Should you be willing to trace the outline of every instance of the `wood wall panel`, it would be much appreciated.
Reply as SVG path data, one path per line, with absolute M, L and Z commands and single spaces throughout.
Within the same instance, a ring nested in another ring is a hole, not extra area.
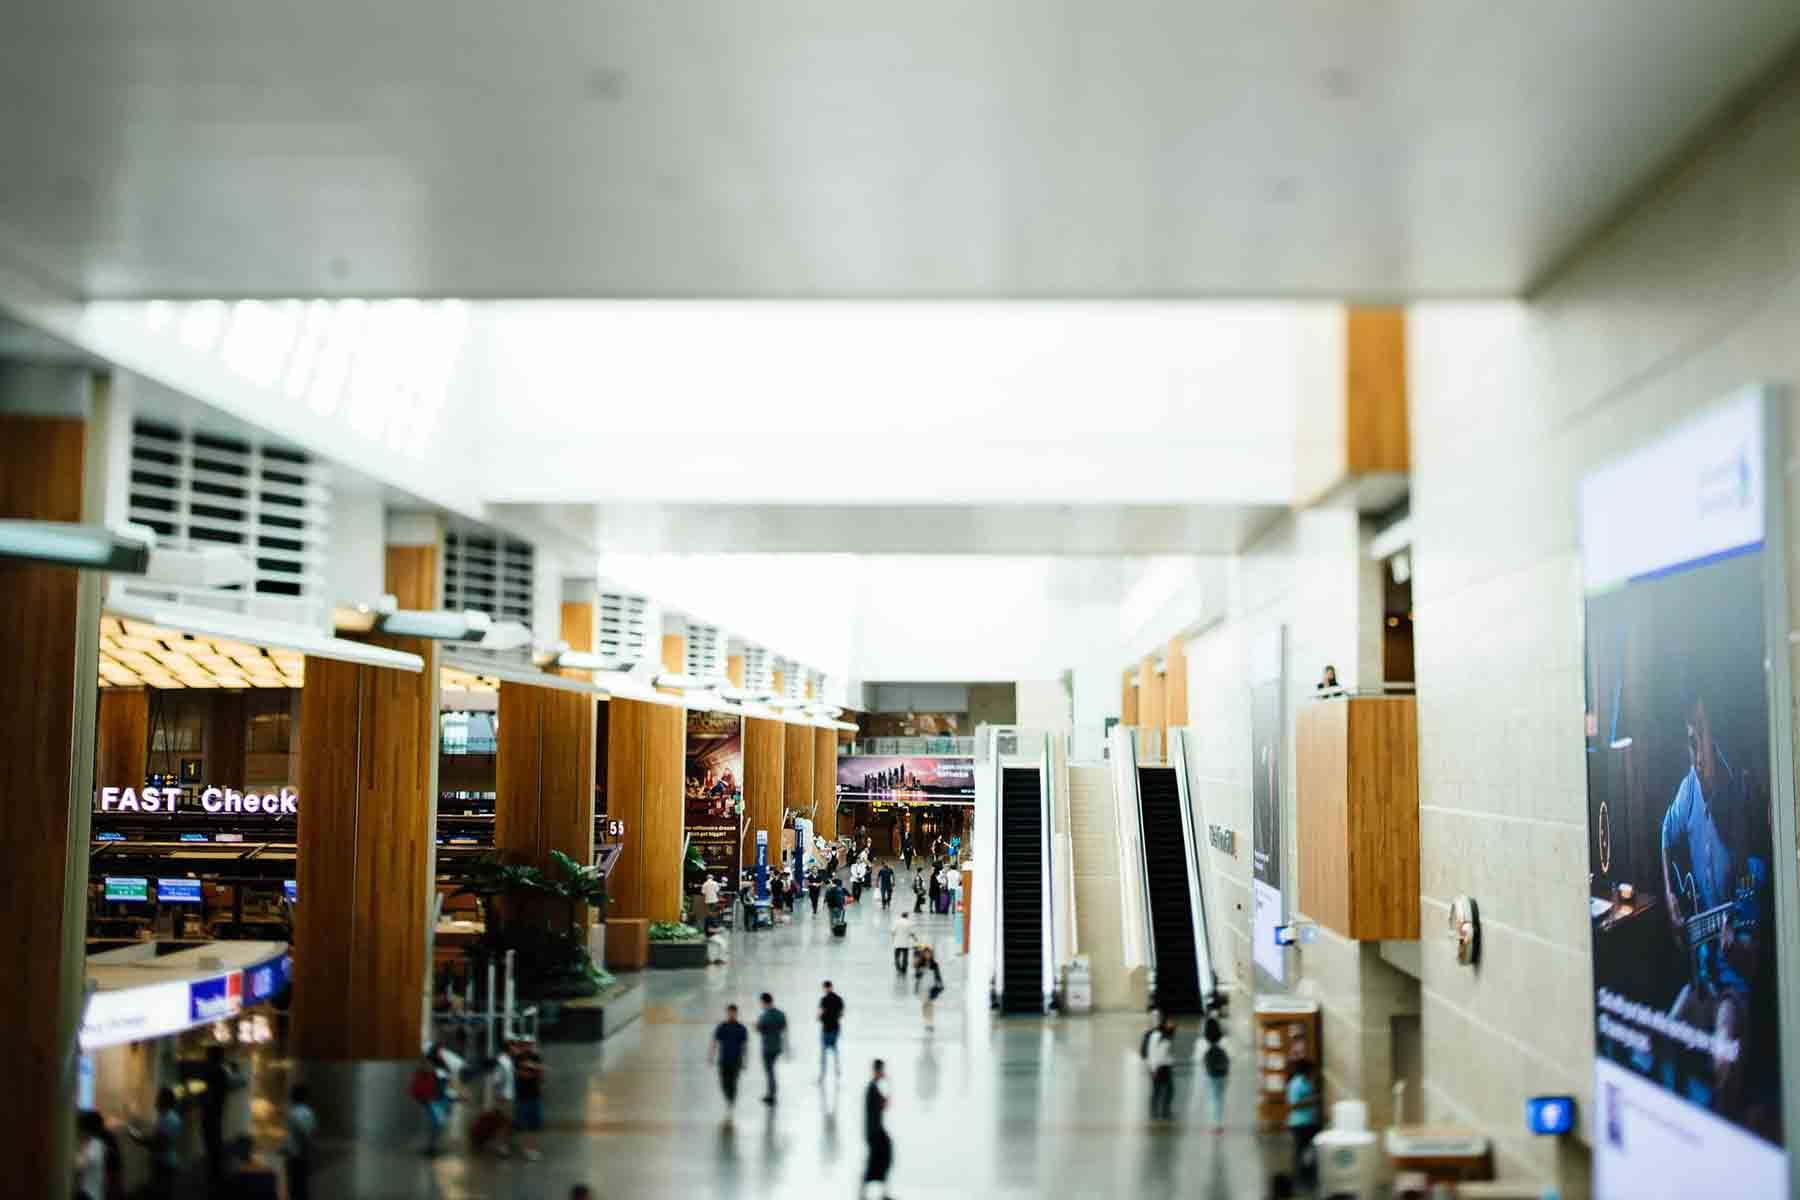
M 661 660 L 664 670 L 676 674 L 684 673 L 686 664 L 685 653 L 685 636 L 678 634 L 663 634 L 661 641 Z
M 837 776 L 837 730 L 816 727 L 813 731 L 814 757 L 813 781 L 815 804 L 815 828 L 817 836 L 833 841 L 838 835 L 836 788 Z
M 646 915 L 651 922 L 680 920 L 683 891 L 682 849 L 685 819 L 684 793 L 686 724 L 684 708 L 657 704 L 649 708 L 645 728 L 645 770 L 643 835 L 643 877 L 645 881 Z
M 594 779 L 596 759 L 596 699 L 589 694 L 544 688 L 541 786 L 543 855 L 547 862 L 550 849 L 559 850 L 582 864 L 592 863 L 594 851 Z
M 1133 668 L 1123 672 L 1121 687 L 1121 724 L 1130 727 L 1139 725 L 1139 699 L 1137 685 L 1137 670 Z
M 1419 830 L 1415 701 L 1410 697 L 1367 697 L 1303 704 L 1296 722 L 1298 846 L 1301 911 L 1345 936 L 1357 940 L 1409 939 L 1419 937 Z
M 1299 877 L 1298 909 L 1313 919 L 1347 937 L 1350 925 L 1347 837 L 1348 780 L 1345 764 L 1348 751 L 1348 703 L 1343 701 L 1303 702 L 1296 715 L 1296 855 Z
M 223 691 L 215 694 L 210 710 L 204 748 L 207 783 L 244 788 L 248 782 L 248 699 L 244 692 Z
M 744 686 L 745 670 L 745 657 L 741 654 L 727 656 L 726 662 L 726 673 L 728 681 L 733 685 L 740 688 Z
M 1351 307 L 1346 314 L 1346 364 L 1345 462 L 1350 475 L 1410 471 L 1405 310 L 1398 307 Z
M 748 717 L 744 720 L 745 738 L 745 777 L 744 781 L 747 827 L 744 850 L 744 863 L 755 864 L 755 833 L 760 829 L 769 832 L 770 862 L 778 862 L 784 806 L 784 771 L 785 743 L 784 722 L 772 719 Z
M 589 601 L 564 601 L 560 609 L 560 639 L 568 643 L 569 649 L 582 652 L 593 652 L 596 644 L 596 604 Z
M 1350 804 L 1349 866 L 1353 936 L 1366 940 L 1418 938 L 1420 931 L 1419 882 L 1419 814 L 1415 699 L 1409 696 L 1358 698 L 1348 702 L 1350 709 L 1348 773 Z
M 105 688 L 98 695 L 97 713 L 95 787 L 143 787 L 147 772 L 149 736 L 149 717 L 148 694 L 144 688 Z
M 608 701 L 607 812 L 609 819 L 626 823 L 621 852 L 609 878 L 609 917 L 644 918 L 647 912 L 644 870 L 645 735 L 649 702 L 614 698 Z
M 783 805 L 805 817 L 811 817 L 814 810 L 813 776 L 815 757 L 813 750 L 813 727 L 789 722 L 784 730 L 783 785 Z
M 1183 640 L 1178 637 L 1170 640 L 1165 656 L 1166 672 L 1164 679 L 1165 728 L 1179 728 L 1188 725 L 1188 668 Z
M 72 800 L 90 784 L 91 761 L 77 762 L 76 714 L 82 686 L 93 687 L 98 664 L 93 647 L 92 608 L 82 604 L 80 576 L 71 569 L 0 563 L 0 605 L 12 643 L 0 669 L 0 729 L 5 729 L 5 773 L 20 792 L 0 807 L 0 912 L 7 913 L 8 983 L 0 991 L 0 1113 L 6 1157 L 6 1177 L 18 1195 L 64 1196 L 69 1189 L 54 1165 L 69 1143 L 70 1113 L 58 1100 L 69 1095 L 61 1078 L 61 1047 L 72 1047 L 74 1032 L 63 1019 L 81 979 L 81 959 L 65 954 L 65 942 L 80 943 L 66 923 L 81 911 L 87 878 L 87 827 Z M 0 518 L 73 521 L 83 518 L 84 421 L 0 414 Z

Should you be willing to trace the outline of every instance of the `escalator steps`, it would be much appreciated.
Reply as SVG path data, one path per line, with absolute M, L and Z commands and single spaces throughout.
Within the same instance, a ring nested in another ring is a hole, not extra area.
M 1003 985 L 1001 1004 L 1002 1012 L 1041 1013 L 1043 1009 L 1041 978 L 1043 952 L 1042 939 L 1042 845 L 1043 833 L 1039 774 L 1038 770 L 1003 768 L 1001 807 L 1001 880 L 1004 891 L 1004 926 L 1002 931 Z
M 1199 984 L 1198 956 L 1194 938 L 1187 871 L 1187 850 L 1182 830 L 1179 789 L 1173 767 L 1140 767 L 1139 788 L 1144 836 L 1144 854 L 1150 902 L 1150 921 L 1156 956 L 1156 1006 L 1170 1013 L 1198 1013 L 1203 1008 Z

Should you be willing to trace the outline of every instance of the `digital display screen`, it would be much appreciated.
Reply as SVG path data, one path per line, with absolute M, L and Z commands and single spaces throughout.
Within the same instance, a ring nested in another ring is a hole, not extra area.
M 293 902 L 297 900 L 297 880 L 283 880 L 283 888 L 285 897 L 288 901 Z
M 114 831 L 104 831 L 96 834 L 96 840 L 106 842 L 116 842 L 126 840 L 126 835 L 120 832 Z
M 198 879 L 175 878 L 162 878 L 157 880 L 157 898 L 160 903 L 198 904 L 202 902 L 201 883 Z
M 181 833 L 179 841 L 186 843 L 204 843 L 210 840 L 206 834 L 200 833 Z
M 104 878 L 104 898 L 108 901 L 145 902 L 149 900 L 149 880 L 141 877 L 109 877 Z

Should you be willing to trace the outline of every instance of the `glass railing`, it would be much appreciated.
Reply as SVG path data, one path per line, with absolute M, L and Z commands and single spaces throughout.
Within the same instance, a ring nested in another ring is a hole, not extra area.
M 847 744 L 840 744 L 839 755 L 939 755 L 970 756 L 974 754 L 975 741 L 974 737 L 934 736 L 867 738 Z

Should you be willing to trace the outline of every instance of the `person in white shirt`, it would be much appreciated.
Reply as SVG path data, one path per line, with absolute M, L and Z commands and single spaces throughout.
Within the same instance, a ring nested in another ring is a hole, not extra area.
M 493 1095 L 495 1106 L 506 1118 L 506 1127 L 496 1140 L 496 1153 L 506 1158 L 512 1154 L 512 1120 L 513 1106 L 516 1096 L 516 1070 L 510 1046 L 505 1046 L 496 1058 L 493 1077 Z
M 894 921 L 891 935 L 896 973 L 904 976 L 916 936 L 916 930 L 909 913 L 902 911 Z
M 1146 1038 L 1144 1058 L 1152 1082 L 1150 1108 L 1151 1119 L 1172 1119 L 1173 1090 L 1172 1071 L 1174 1056 L 1175 1024 L 1172 1018 L 1165 1014 L 1159 1025 L 1151 1030 Z
M 286 1137 L 283 1147 L 288 1200 L 310 1200 L 310 1171 L 314 1155 L 314 1141 L 317 1129 L 317 1117 L 310 1103 L 308 1089 L 303 1085 L 297 1085 L 290 1092 L 290 1103 L 286 1119 Z
M 721 892 L 720 883 L 714 878 L 709 873 L 701 887 L 704 908 L 703 917 L 714 915 L 717 911 Z
M 107 1156 L 106 1129 L 104 1119 L 98 1111 L 84 1110 L 78 1117 L 77 1194 L 83 1200 L 106 1200 L 107 1194 L 106 1164 Z

